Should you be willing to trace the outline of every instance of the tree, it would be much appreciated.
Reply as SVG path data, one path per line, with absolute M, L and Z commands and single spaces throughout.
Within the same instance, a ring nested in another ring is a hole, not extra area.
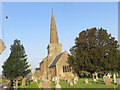
M 119 53 L 118 46 L 119 48 L 118 42 L 115 38 L 111 36 L 112 35 L 107 33 L 107 32 L 108 31 L 101 28 L 95 29 L 97 28 L 93 28 L 85 30 L 81 32 L 80 31 L 78 38 L 77 36 L 75 40 L 75 44 L 70 50 L 70 54 L 68 62 L 71 66 L 75 72 L 75 74 L 76 72 L 79 76 L 81 71 L 86 71 L 91 73 L 91 74 L 95 72 L 105 72 L 103 73 L 110 72 L 117 72 L 118 68 L 118 51 Z
M 5 77 L 10 80 L 11 80 L 11 85 L 13 85 L 13 79 L 19 76 L 25 77 L 30 71 L 29 66 L 28 68 L 27 55 L 25 54 L 25 50 L 23 44 L 22 46 L 20 40 L 16 40 L 18 39 L 14 40 L 14 44 L 10 46 L 12 47 L 10 48 L 11 52 L 7 60 L 5 61 L 3 67 L 2 65 L 3 71 L 2 72 Z

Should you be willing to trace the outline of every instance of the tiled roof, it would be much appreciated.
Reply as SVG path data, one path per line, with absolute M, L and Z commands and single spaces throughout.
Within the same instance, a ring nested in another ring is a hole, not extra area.
M 50 66 L 49 65 L 50 68 L 55 66 L 58 60 L 59 60 L 63 53 L 62 53 L 57 56 L 55 58 Z

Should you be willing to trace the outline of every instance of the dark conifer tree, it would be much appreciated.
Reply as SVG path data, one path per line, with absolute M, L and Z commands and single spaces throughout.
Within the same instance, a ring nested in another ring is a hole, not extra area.
M 3 71 L 2 72 L 5 77 L 10 80 L 11 80 L 11 85 L 13 85 L 13 79 L 19 76 L 24 77 L 30 72 L 30 70 L 28 66 L 27 57 L 26 53 L 25 55 L 25 51 L 24 47 L 20 42 L 20 40 L 14 40 L 14 44 L 10 46 L 12 47 L 10 48 L 11 52 L 7 60 L 5 61 L 3 67 L 2 65 Z

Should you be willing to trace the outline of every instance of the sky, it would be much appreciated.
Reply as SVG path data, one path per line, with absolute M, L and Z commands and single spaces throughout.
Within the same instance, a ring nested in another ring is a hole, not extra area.
M 0 33 L 0 38 L 3 38 L 3 40 L 6 46 L 5 50 L 0 57 L 2 60 L 0 64 L 0 67 L 2 66 L 5 60 L 9 57 L 10 51 L 10 45 L 12 45 L 15 39 L 19 39 L 24 46 L 25 48 L 28 60 L 27 60 L 31 65 L 33 69 L 33 70 L 38 67 L 39 67 L 39 64 L 42 60 L 44 58 L 47 56 L 47 47 L 50 42 L 50 24 L 52 8 L 53 8 L 55 18 L 56 22 L 59 39 L 59 42 L 62 43 L 62 48 L 64 52 L 65 50 L 69 52 L 69 49 L 74 45 L 74 41 L 75 39 L 82 30 L 89 29 L 94 27 L 101 28 L 101 27 L 107 30 L 108 30 L 109 35 L 110 34 L 118 40 L 118 3 L 116 2 L 65 2 L 15 2 L 5 2 L 3 3 L 2 4 L 2 13 L 0 16 L 0 22 L 2 18 Z M 6 21 L 5 16 L 9 16 L 7 20 Z M 2 72 L 2 68 L 0 68 L 0 73 Z

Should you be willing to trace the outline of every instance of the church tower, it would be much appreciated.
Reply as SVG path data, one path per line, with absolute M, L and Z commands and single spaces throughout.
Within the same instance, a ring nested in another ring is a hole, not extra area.
M 59 44 L 59 42 L 58 37 L 56 24 L 53 11 L 52 12 L 51 20 L 50 27 L 50 44 L 48 46 L 48 56 L 53 56 L 53 57 L 61 53 L 62 51 L 62 44 Z

